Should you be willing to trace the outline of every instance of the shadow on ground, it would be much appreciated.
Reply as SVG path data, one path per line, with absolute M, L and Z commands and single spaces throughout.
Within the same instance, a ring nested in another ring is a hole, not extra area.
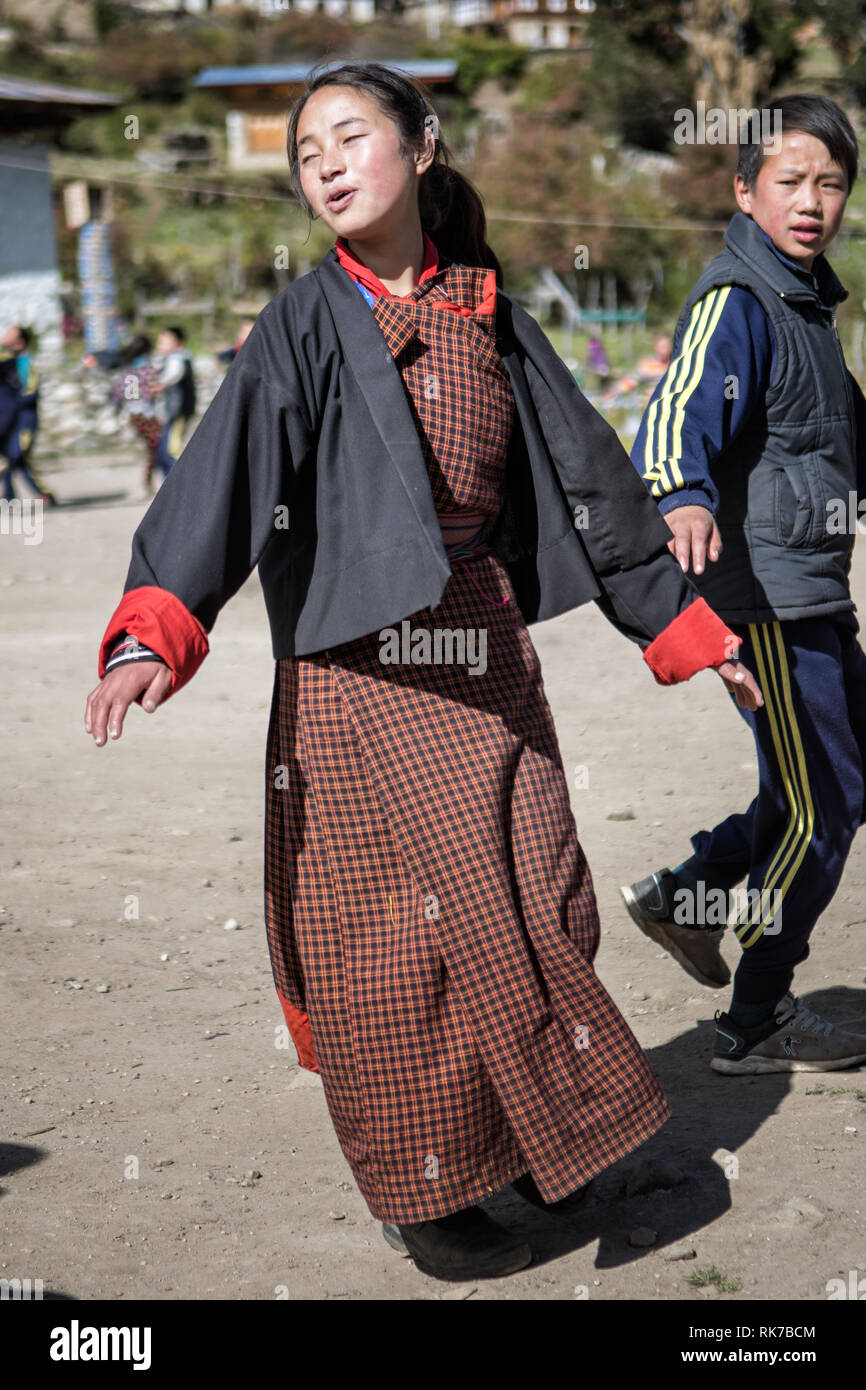
M 647 1056 L 662 1085 L 674 1115 L 651 1140 L 596 1178 L 593 1196 L 584 1212 L 569 1218 L 549 1216 L 524 1202 L 508 1187 L 483 1204 L 488 1213 L 531 1244 L 537 1267 L 599 1240 L 595 1267 L 600 1270 L 624 1266 L 697 1233 L 719 1219 L 731 1207 L 730 1182 L 712 1155 L 722 1148 L 735 1155 L 777 1110 L 791 1087 L 790 1073 L 730 1077 L 714 1073 L 709 1065 L 714 1044 L 714 1020 L 709 1018 L 664 1045 L 647 1050 Z M 815 991 L 800 1000 L 805 1006 L 854 1031 L 866 1033 L 866 992 L 845 987 Z M 624 1195 L 626 1175 L 643 1159 L 675 1165 L 685 1176 L 685 1181 L 667 1190 L 661 1189 L 629 1198 Z M 641 1226 L 657 1231 L 658 1238 L 649 1250 L 629 1246 L 629 1233 Z M 823 1077 L 851 1077 L 853 1087 L 864 1070 L 856 1067 L 840 1072 L 812 1074 L 818 1082 Z

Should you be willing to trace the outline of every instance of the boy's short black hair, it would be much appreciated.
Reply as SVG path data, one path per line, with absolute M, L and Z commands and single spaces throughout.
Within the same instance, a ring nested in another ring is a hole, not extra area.
M 165 330 L 173 335 L 179 342 L 184 343 L 186 340 L 186 334 L 184 329 L 180 326 L 172 325 L 167 325 Z
M 830 98 L 812 93 L 797 93 L 780 97 L 768 103 L 767 110 L 772 113 L 772 129 L 782 135 L 796 131 L 810 135 L 819 140 L 827 147 L 832 159 L 847 171 L 849 193 L 857 178 L 859 153 L 857 140 L 850 122 L 842 108 Z M 737 172 L 749 189 L 753 189 L 765 157 L 765 147 L 759 138 L 753 141 L 741 141 L 739 147 Z
M 29 348 L 32 344 L 33 334 L 30 328 L 20 325 L 16 325 L 17 332 L 25 348 Z

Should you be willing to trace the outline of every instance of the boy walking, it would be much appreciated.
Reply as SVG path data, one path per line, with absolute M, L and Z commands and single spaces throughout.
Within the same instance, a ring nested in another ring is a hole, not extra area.
M 669 547 L 708 603 L 741 639 L 740 659 L 754 670 L 764 696 L 764 708 L 740 710 L 756 738 L 759 790 L 748 809 L 692 836 L 692 857 L 621 889 L 632 919 L 697 981 L 719 989 L 731 975 L 719 951 L 732 888 L 748 879 L 732 924 L 742 950 L 728 1013 L 718 1014 L 713 1069 L 728 1074 L 843 1068 L 866 1060 L 866 1038 L 844 1032 L 798 1004 L 790 990 L 796 966 L 808 957 L 810 932 L 836 891 L 854 835 L 864 819 L 864 765 L 866 761 L 866 664 L 848 585 L 854 530 L 839 518 L 851 499 L 866 492 L 863 467 L 866 402 L 845 364 L 836 328 L 835 307 L 848 295 L 822 254 L 839 230 L 859 161 L 856 137 L 844 112 L 827 97 L 790 95 L 773 103 L 783 136 L 772 154 L 760 143 L 741 143 L 734 189 L 738 208 L 725 234 L 725 246 L 699 278 L 677 322 L 673 357 L 644 414 L 631 456 L 674 534 Z

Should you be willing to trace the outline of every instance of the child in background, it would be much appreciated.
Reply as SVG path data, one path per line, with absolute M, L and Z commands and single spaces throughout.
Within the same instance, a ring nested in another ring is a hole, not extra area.
M 159 379 L 152 390 L 162 397 L 164 422 L 157 445 L 155 466 L 167 477 L 180 453 L 187 430 L 196 410 L 196 391 L 192 361 L 185 347 L 185 332 L 180 326 L 172 326 L 161 331 L 157 340 L 157 349 L 162 359 Z

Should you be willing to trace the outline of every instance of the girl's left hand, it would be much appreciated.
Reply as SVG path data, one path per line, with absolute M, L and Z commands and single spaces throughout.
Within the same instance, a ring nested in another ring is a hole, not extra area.
M 728 660 L 716 668 L 728 691 L 735 696 L 738 706 L 753 711 L 764 705 L 763 696 L 752 673 L 739 661 Z

